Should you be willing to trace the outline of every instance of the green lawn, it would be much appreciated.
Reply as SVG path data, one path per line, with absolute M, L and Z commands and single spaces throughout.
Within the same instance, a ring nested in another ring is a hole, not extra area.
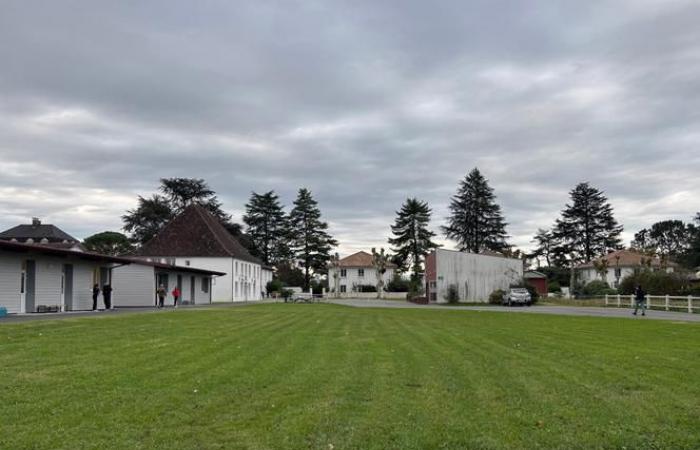
M 340 306 L 278 304 L 124 315 L 0 325 L 0 449 L 37 448 L 159 448 L 166 449 L 233 448 L 347 449 L 508 448 L 700 448 L 700 325 L 653 321 L 443 310 L 354 309 Z

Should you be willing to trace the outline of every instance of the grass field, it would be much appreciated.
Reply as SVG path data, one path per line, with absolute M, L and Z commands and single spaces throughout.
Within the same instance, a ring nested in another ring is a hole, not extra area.
M 139 448 L 146 449 L 251 448 L 328 449 L 587 448 L 700 448 L 700 326 L 685 323 L 443 310 L 356 309 L 330 305 L 288 305 L 282 304 L 124 315 L 0 325 L 0 449 L 39 448 Z

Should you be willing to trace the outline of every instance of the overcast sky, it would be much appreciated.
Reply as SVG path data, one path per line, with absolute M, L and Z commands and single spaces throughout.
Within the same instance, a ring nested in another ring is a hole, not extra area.
M 37 215 L 81 239 L 99 231 L 120 229 L 123 211 L 135 206 L 137 196 L 154 193 L 160 177 L 199 177 L 207 180 L 237 221 L 251 192 L 275 189 L 289 206 L 300 186 L 311 188 L 344 253 L 385 244 L 394 213 L 408 195 L 430 202 L 435 232 L 446 221 L 448 200 L 465 174 L 477 165 L 489 180 L 504 211 L 512 244 L 527 248 L 537 228 L 550 226 L 568 199 L 568 191 L 583 180 L 607 192 L 628 239 L 638 230 L 666 217 L 689 220 L 700 208 L 700 2 L 675 0 L 573 1 L 327 1 L 38 1 L 3 1 L 0 13 L 0 229 L 8 228 Z

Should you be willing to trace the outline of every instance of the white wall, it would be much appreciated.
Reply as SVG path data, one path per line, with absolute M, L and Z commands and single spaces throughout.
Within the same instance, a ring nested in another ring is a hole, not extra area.
M 37 256 L 33 258 L 36 262 L 35 306 L 44 305 L 50 306 L 57 305 L 62 306 L 61 289 L 62 273 L 65 260 L 50 257 Z
M 21 280 L 21 263 L 26 257 L 11 253 L 0 252 L 0 306 L 5 307 L 9 313 L 21 313 L 21 296 L 20 292 Z
M 488 302 L 489 295 L 496 289 L 508 289 L 511 283 L 516 282 L 523 277 L 523 264 L 521 260 L 468 253 L 444 250 L 437 250 L 437 279 L 436 283 L 437 293 L 436 301 L 441 303 L 446 301 L 445 297 L 447 293 L 448 286 L 454 285 L 458 288 L 460 301 L 477 302 Z
M 342 268 L 338 271 L 342 274 L 342 270 L 344 269 L 346 273 L 345 277 L 339 276 L 338 281 L 339 286 L 345 286 L 347 294 L 353 292 L 353 286 L 366 285 L 376 286 L 377 282 L 376 269 L 373 267 L 357 268 L 359 267 L 354 267 L 350 268 Z M 335 280 L 334 276 L 336 269 L 331 268 L 328 275 L 329 285 L 329 291 L 334 290 Z M 394 268 L 388 268 L 384 274 L 383 278 L 385 285 L 394 277 Z M 358 272 L 361 268 L 364 270 L 364 276 L 360 277 Z
M 176 265 L 185 266 L 193 267 L 227 273 L 226 275 L 214 278 L 212 282 L 212 302 L 251 301 L 261 299 L 261 294 L 265 289 L 265 282 L 263 282 L 263 271 L 261 265 L 231 258 L 176 257 L 174 261 Z
M 88 310 L 92 309 L 92 291 L 94 271 L 97 265 L 93 263 L 78 261 L 73 266 L 73 298 L 72 300 L 73 310 Z
M 155 306 L 155 274 L 154 267 L 145 265 L 135 264 L 126 265 L 114 268 L 112 272 L 112 289 L 113 287 L 112 302 L 115 307 L 132 307 Z M 97 304 L 102 304 L 102 299 L 100 298 Z

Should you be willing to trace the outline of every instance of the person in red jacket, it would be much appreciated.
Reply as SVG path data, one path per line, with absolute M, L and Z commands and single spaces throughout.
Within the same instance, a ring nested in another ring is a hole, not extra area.
M 178 287 L 177 286 L 173 289 L 172 294 L 174 298 L 174 306 L 176 309 L 178 305 L 178 301 L 180 297 L 181 293 Z

